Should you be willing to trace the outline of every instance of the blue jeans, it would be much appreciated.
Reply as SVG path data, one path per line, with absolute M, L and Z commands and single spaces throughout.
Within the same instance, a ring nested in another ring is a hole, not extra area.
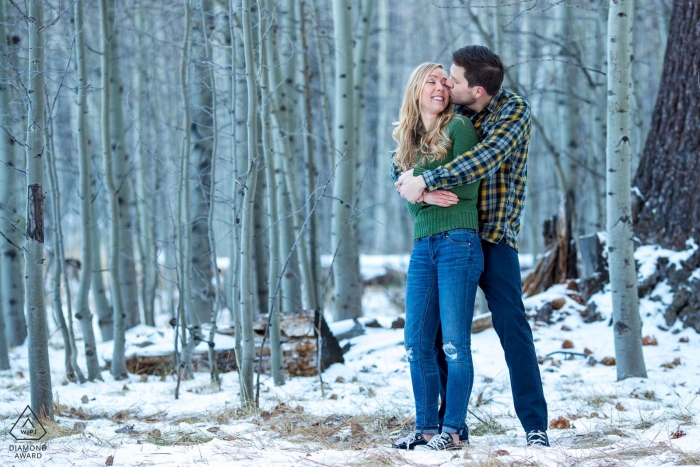
M 416 239 L 409 266 L 407 282 L 405 346 L 409 363 L 416 407 L 416 433 L 437 434 L 440 430 L 438 416 L 438 399 L 440 392 L 440 372 L 437 362 L 436 338 L 439 327 L 442 332 L 442 350 L 445 354 L 448 370 L 445 401 L 446 409 L 442 428 L 442 432 L 463 434 L 468 403 L 473 383 L 473 367 L 471 355 L 471 326 L 477 286 L 483 267 L 483 257 L 478 232 L 472 229 L 457 229 Z
M 527 320 L 522 299 L 522 289 L 519 260 L 516 250 L 501 240 L 497 245 L 486 241 L 481 242 L 484 259 L 484 269 L 479 284 L 485 295 L 490 310 L 495 331 L 499 337 L 509 371 L 515 411 L 525 431 L 539 430 L 547 431 L 547 405 L 544 397 L 541 378 L 530 326 Z M 448 373 L 452 369 L 439 360 L 441 372 Z

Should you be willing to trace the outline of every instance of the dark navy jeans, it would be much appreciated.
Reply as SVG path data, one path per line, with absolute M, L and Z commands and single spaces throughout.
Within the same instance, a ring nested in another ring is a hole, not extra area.
M 464 436 L 465 419 L 473 381 L 473 368 L 471 354 L 471 326 L 477 286 L 483 267 L 481 244 L 477 231 L 473 229 L 457 229 L 416 239 L 410 261 L 407 280 L 405 346 L 409 363 L 416 407 L 416 433 L 436 434 L 440 432 L 455 433 Z M 436 338 L 439 328 L 442 334 L 441 351 L 444 351 L 448 375 L 446 385 L 446 406 L 443 423 L 438 420 L 438 400 L 440 393 L 440 372 L 437 362 Z
M 522 290 L 519 259 L 516 251 L 502 240 L 497 244 L 481 241 L 484 260 L 484 270 L 478 283 L 485 295 L 490 310 L 495 331 L 499 337 L 509 371 L 515 411 L 525 431 L 539 430 L 547 431 L 547 405 L 544 397 L 541 379 L 531 329 L 527 321 L 522 298 Z M 438 358 L 441 375 L 441 387 L 445 387 L 445 381 L 451 368 L 444 363 L 444 358 Z M 444 413 L 445 407 L 441 407 L 440 414 Z M 449 402 L 449 393 L 446 397 Z

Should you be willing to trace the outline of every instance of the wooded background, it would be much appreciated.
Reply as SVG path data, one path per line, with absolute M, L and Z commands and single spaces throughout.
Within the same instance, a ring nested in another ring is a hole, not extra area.
M 68 379 L 100 378 L 91 323 L 95 312 L 100 340 L 115 339 L 112 375 L 123 378 L 123 331 L 140 323 L 152 325 L 174 321 L 182 348 L 180 354 L 186 368 L 196 342 L 212 339 L 217 315 L 228 312 L 236 330 L 244 388 L 252 389 L 252 320 L 273 310 L 311 313 L 319 329 L 322 316 L 334 321 L 361 316 L 362 281 L 359 272 L 359 254 L 409 253 L 412 236 L 410 218 L 389 177 L 392 129 L 410 70 L 423 61 L 438 61 L 449 69 L 451 51 L 468 44 L 484 44 L 499 52 L 508 70 L 503 87 L 525 96 L 532 106 L 533 128 L 529 157 L 527 199 L 519 240 L 521 253 L 540 254 L 544 247 L 542 223 L 557 212 L 565 195 L 573 237 L 605 230 L 608 1 L 598 0 L 549 1 L 385 0 L 162 0 L 106 0 L 50 1 L 0 1 L 0 92 L 0 233 L 0 291 L 5 343 L 0 342 L 0 353 L 26 340 L 25 305 L 41 308 L 46 300 L 55 327 L 65 335 Z M 663 72 L 667 38 L 685 24 L 681 38 L 698 37 L 698 4 L 688 0 L 635 0 L 631 23 L 632 57 L 631 164 L 634 175 L 655 117 L 662 111 L 656 99 Z M 675 80 L 697 81 L 698 41 L 690 41 L 676 53 Z M 681 132 L 683 171 L 697 180 L 697 135 Z M 664 240 L 663 234 L 644 237 L 679 249 L 696 230 L 675 222 L 674 238 Z M 697 91 L 689 87 L 676 101 L 676 111 L 697 128 L 697 110 L 677 103 L 697 102 Z M 82 376 L 76 355 L 73 319 L 84 340 L 89 372 Z M 42 187 L 35 194 L 36 208 L 42 210 L 41 241 L 34 245 L 31 202 L 32 186 Z M 279 323 L 272 312 L 268 337 L 278 346 Z M 686 207 L 692 219 L 699 220 L 697 200 Z M 33 290 L 23 283 L 33 273 Z M 273 351 L 273 372 L 281 365 Z

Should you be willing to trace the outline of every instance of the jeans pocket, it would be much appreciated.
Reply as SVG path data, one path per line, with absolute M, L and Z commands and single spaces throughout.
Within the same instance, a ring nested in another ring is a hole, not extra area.
M 477 235 L 474 230 L 470 229 L 455 229 L 445 233 L 445 236 L 449 242 L 455 245 L 470 247 L 475 243 L 478 239 Z

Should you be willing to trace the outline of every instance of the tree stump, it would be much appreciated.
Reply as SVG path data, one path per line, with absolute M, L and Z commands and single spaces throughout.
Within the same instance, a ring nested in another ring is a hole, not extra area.
M 572 198 L 562 194 L 558 213 L 545 221 L 543 231 L 545 246 L 545 252 L 538 260 L 532 272 L 524 278 L 522 288 L 524 296 L 532 296 L 556 284 L 565 283 L 567 279 L 575 278 L 578 276 L 576 268 L 576 245 L 571 236 L 571 226 Z

